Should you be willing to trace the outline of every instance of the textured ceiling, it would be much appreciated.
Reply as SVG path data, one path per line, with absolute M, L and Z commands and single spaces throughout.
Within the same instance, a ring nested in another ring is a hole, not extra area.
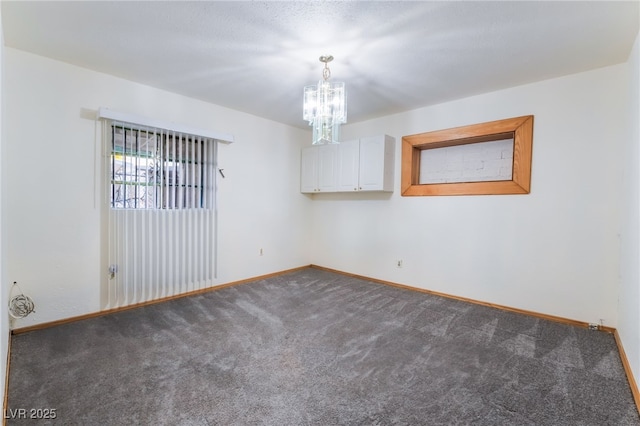
M 317 58 L 324 53 L 336 57 L 330 65 L 333 81 L 343 81 L 347 84 L 349 123 L 513 86 L 623 62 L 628 56 L 639 27 L 639 2 L 541 2 L 417 2 L 216 2 L 210 1 L 188 2 L 93 2 L 1 2 L 5 45 L 300 127 L 307 127 L 302 118 L 302 87 L 320 80 L 322 65 Z

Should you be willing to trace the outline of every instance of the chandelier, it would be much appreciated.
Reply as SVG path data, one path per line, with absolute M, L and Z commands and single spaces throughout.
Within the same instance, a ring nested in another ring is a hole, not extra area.
M 326 65 L 333 60 L 333 56 L 329 55 L 320 56 L 319 60 L 324 63 L 324 68 L 322 74 L 323 79 L 319 81 L 317 85 L 304 86 L 303 117 L 313 128 L 312 144 L 335 144 L 339 143 L 340 133 L 340 125 L 346 122 L 347 115 L 346 104 L 346 97 L 345 82 L 340 82 L 332 83 L 328 81 L 331 75 L 330 69 Z

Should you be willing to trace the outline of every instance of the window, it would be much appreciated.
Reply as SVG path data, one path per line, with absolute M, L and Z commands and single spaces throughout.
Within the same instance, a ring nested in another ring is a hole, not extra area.
M 419 184 L 435 184 L 492 181 L 507 181 L 512 180 L 513 172 L 513 138 L 499 140 L 420 150 L 420 173 Z
M 233 136 L 180 124 L 100 108 L 96 116 L 101 120 L 103 162 L 101 167 L 104 196 L 103 201 L 103 275 L 101 294 L 101 309 L 112 309 L 175 296 L 213 286 L 217 275 L 217 249 L 218 219 L 215 200 L 218 143 L 233 143 Z
M 110 206 L 115 209 L 181 209 L 208 208 L 212 203 L 213 141 L 207 138 L 124 126 L 125 125 L 111 124 L 111 169 Z
M 531 115 L 406 136 L 402 137 L 402 151 L 401 190 L 402 196 L 478 195 L 517 194 L 528 194 L 530 190 L 533 134 L 533 115 Z M 460 148 L 472 144 L 477 146 L 465 151 L 475 157 L 469 159 L 459 152 Z M 448 154 L 455 158 L 451 165 L 446 164 Z M 474 162 L 482 165 L 474 167 Z M 456 174 L 448 175 L 449 170 Z

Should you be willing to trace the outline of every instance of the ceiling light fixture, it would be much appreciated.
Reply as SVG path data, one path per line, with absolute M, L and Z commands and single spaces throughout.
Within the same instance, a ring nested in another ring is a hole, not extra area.
M 333 60 L 333 56 L 329 55 L 323 55 L 318 59 L 325 64 L 322 74 L 323 80 L 318 81 L 317 85 L 304 86 L 303 117 L 313 128 L 312 144 L 334 144 L 339 143 L 340 133 L 340 125 L 347 122 L 346 95 L 345 82 L 340 82 L 332 83 L 327 80 L 332 76 L 327 64 Z

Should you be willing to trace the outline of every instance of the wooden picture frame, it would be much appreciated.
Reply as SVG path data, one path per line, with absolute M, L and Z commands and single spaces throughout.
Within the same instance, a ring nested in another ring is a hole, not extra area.
M 401 186 L 401 196 L 407 196 L 468 195 L 528 194 L 530 190 L 532 151 L 533 129 L 533 115 L 524 116 L 412 135 L 402 137 Z M 420 184 L 420 166 L 421 152 L 424 150 L 500 140 L 513 138 L 512 180 Z

